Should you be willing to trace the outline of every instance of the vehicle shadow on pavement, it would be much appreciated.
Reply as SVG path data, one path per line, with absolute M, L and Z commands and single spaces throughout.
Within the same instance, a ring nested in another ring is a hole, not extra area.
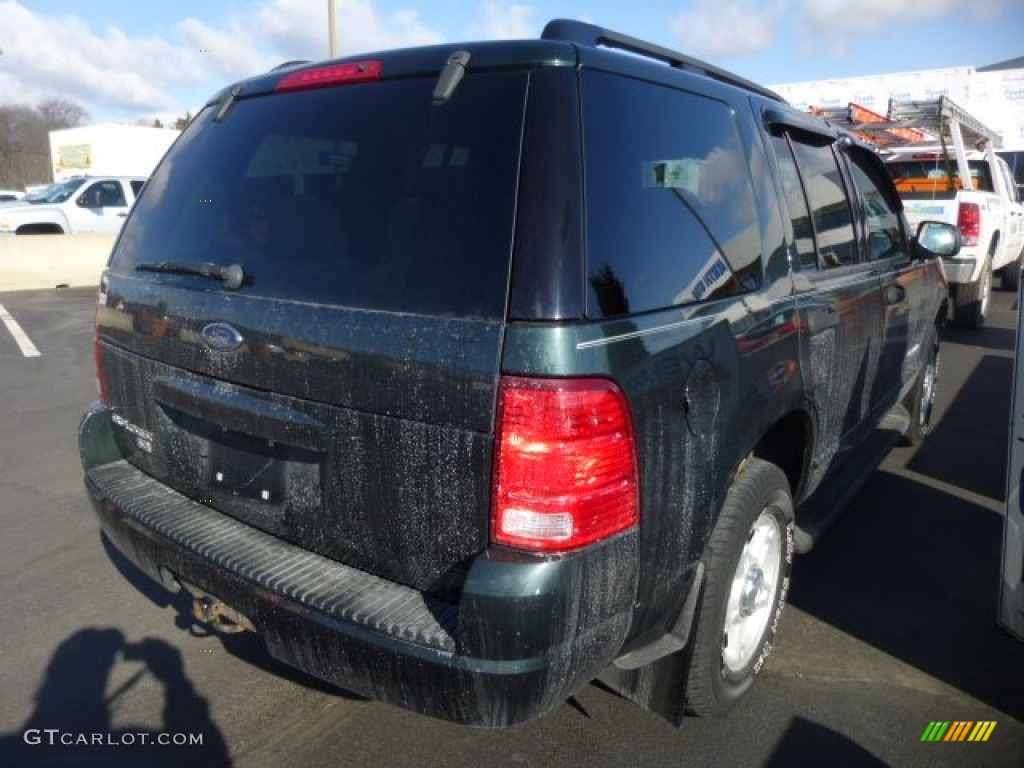
M 1024 718 L 1024 646 L 998 627 L 996 620 L 1003 522 L 996 513 L 915 481 L 880 470 L 818 547 L 795 564 L 791 603 L 812 616 L 938 680 L 1020 720 Z
M 763 764 L 763 768 L 787 768 L 808 764 L 808 756 L 815 755 L 820 759 L 826 756 L 829 765 L 848 765 L 863 768 L 887 768 L 888 764 L 874 756 L 851 739 L 831 729 L 801 717 L 794 717 L 771 754 Z
M 184 590 L 174 593 L 165 589 L 140 570 L 117 549 L 105 536 L 101 535 L 102 545 L 108 557 L 121 576 L 125 579 L 146 598 L 160 608 L 172 607 L 176 611 L 175 626 L 193 637 L 216 638 L 228 653 L 248 664 L 272 675 L 307 688 L 348 700 L 365 701 L 363 696 L 334 686 L 275 659 L 269 654 L 260 638 L 249 631 L 236 634 L 222 634 L 197 621 L 192 615 L 192 600 Z
M 942 338 L 944 343 L 951 343 L 997 351 L 1013 351 L 1015 346 L 1015 331 L 1011 328 L 986 327 L 980 331 L 975 329 L 963 329 L 948 327 L 943 331 Z
M 1000 502 L 1005 501 L 1005 492 L 1008 440 L 1008 427 L 1014 360 L 1008 357 L 985 355 L 978 363 L 925 442 L 907 461 L 906 466 L 913 471 Z
M 795 564 L 791 603 L 809 614 L 947 684 L 1019 719 L 1024 719 L 1024 645 L 999 628 L 996 621 L 1004 518 L 987 502 L 969 495 L 1004 501 L 1008 420 L 1013 359 L 987 354 L 975 367 L 923 446 L 913 453 L 898 449 L 871 478 L 822 542 Z M 978 338 L 993 339 L 992 328 Z
M 184 764 L 227 767 L 232 763 L 222 733 L 210 717 L 207 699 L 199 695 L 185 673 L 181 653 L 161 639 L 148 638 L 139 643 L 129 643 L 117 628 L 90 628 L 77 631 L 56 649 L 35 698 L 35 709 L 19 731 L 0 735 L 0 764 L 20 767 L 66 765 L 112 766 L 178 766 Z M 159 726 L 126 724 L 117 715 L 117 701 L 139 685 L 144 685 L 148 675 L 163 685 L 163 706 Z M 124 682 L 108 693 L 117 666 L 141 667 Z

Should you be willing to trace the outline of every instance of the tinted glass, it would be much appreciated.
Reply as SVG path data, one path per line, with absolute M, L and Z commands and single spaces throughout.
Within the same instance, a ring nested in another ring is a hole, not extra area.
M 216 124 L 209 109 L 186 130 L 145 188 L 125 228 L 111 266 L 131 271 L 141 263 L 240 264 L 249 278 L 241 293 L 329 303 L 344 306 L 469 317 L 502 318 L 507 291 L 519 145 L 526 85 L 526 73 L 468 74 L 446 104 L 432 103 L 435 77 L 337 87 L 242 99 Z M 166 275 L 152 278 L 209 288 L 195 278 Z
M 84 190 L 79 199 L 80 203 L 89 207 L 117 207 L 127 205 L 123 189 L 119 181 L 102 181 L 91 185 Z
M 906 199 L 925 199 L 930 198 L 951 199 L 962 186 L 955 159 L 948 161 L 939 156 L 927 159 L 898 160 L 886 164 L 900 194 Z M 993 184 L 988 163 L 982 160 L 970 160 L 968 166 L 974 188 L 980 191 L 993 191 Z
M 33 197 L 32 202 L 47 203 L 59 203 L 68 200 L 85 182 L 85 178 L 73 178 L 68 180 L 51 185 L 41 192 L 38 197 Z
M 588 276 L 590 281 L 589 316 L 605 317 L 712 299 L 759 286 L 761 244 L 748 166 L 732 110 L 722 102 L 665 87 L 598 72 L 586 72 L 583 81 Z
M 867 260 L 874 260 L 908 256 L 908 250 L 899 215 L 883 190 L 882 184 L 888 185 L 888 179 L 879 179 L 877 165 L 858 148 L 849 152 L 850 165 L 853 178 L 866 217 L 867 233 Z
M 772 140 L 777 158 L 784 195 L 793 226 L 795 246 L 801 267 L 807 269 L 817 268 L 817 256 L 814 244 L 814 236 L 810 213 L 790 146 L 785 135 L 774 135 Z
M 1024 185 L 1024 151 L 1002 151 L 998 153 L 1005 161 L 1008 165 L 1017 185 Z
M 856 263 L 856 247 L 851 212 L 834 153 L 830 144 L 811 143 L 795 132 L 791 137 L 798 168 L 810 206 L 820 261 L 820 266 L 827 269 Z

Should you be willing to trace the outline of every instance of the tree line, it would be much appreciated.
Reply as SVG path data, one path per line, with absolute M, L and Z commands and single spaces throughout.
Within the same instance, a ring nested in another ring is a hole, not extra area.
M 26 185 L 51 183 L 52 177 L 49 132 L 88 124 L 91 118 L 87 110 L 75 102 L 57 98 L 40 101 L 36 106 L 13 104 L 0 104 L 0 189 L 24 189 Z M 191 119 L 191 115 L 187 114 L 174 121 L 172 128 L 183 129 Z M 164 127 L 160 119 L 151 121 L 141 120 L 136 124 Z
M 26 185 L 52 182 L 49 131 L 80 126 L 87 123 L 90 119 L 88 111 L 74 102 L 55 98 L 42 101 L 35 106 L 12 104 L 0 105 L 0 188 L 13 189 L 23 189 Z

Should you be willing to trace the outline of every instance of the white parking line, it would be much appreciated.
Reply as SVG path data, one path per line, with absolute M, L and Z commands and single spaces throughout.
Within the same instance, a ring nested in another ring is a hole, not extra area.
M 21 327 L 2 305 L 0 305 L 0 318 L 18 345 L 25 357 L 33 357 L 40 356 L 40 352 L 35 346 Z

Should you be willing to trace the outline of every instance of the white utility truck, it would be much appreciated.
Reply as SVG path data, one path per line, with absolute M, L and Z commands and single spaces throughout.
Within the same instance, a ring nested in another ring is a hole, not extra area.
M 922 220 L 939 220 L 957 224 L 962 238 L 962 246 L 958 256 L 945 260 L 945 269 L 950 285 L 954 323 L 962 327 L 974 328 L 983 325 L 988 308 L 993 272 L 998 272 L 1005 288 L 1016 290 L 1020 279 L 1021 262 L 1024 257 L 1024 211 L 1012 173 L 1004 160 L 995 153 L 1001 142 L 999 135 L 944 96 L 927 101 L 890 100 L 888 118 L 890 126 L 919 129 L 933 138 L 925 143 L 915 142 L 888 148 L 886 163 L 904 202 L 905 213 L 913 228 Z
M 957 225 L 963 242 L 958 256 L 943 261 L 950 288 L 954 324 L 973 329 L 985 323 L 994 272 L 998 272 L 1004 288 L 1017 290 L 1024 253 L 1024 211 L 1020 190 L 1006 161 L 996 153 L 1002 142 L 999 135 L 946 96 L 924 100 L 890 99 L 887 115 L 881 115 L 854 103 L 838 108 L 814 108 L 815 113 L 854 131 L 859 137 L 875 145 L 883 155 L 903 201 L 905 214 L 912 228 L 925 220 L 939 220 Z
M 26 196 L 25 200 L 0 207 L 0 235 L 63 234 L 118 232 L 146 181 L 145 177 L 89 177 L 82 176 L 67 179 L 48 187 L 37 195 Z

